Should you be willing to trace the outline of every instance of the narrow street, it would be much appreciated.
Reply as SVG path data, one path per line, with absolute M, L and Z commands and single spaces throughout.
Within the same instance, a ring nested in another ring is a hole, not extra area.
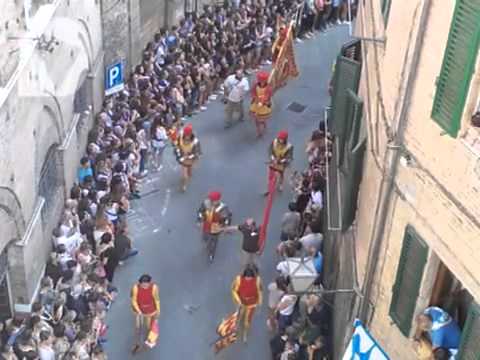
M 296 58 L 301 75 L 276 94 L 274 112 L 266 136 L 260 140 L 256 139 L 253 123 L 249 119 L 225 131 L 223 124 L 223 104 L 218 100 L 211 103 L 206 111 L 190 119 L 194 129 L 202 144 L 203 156 L 194 172 L 194 179 L 186 193 L 179 193 L 180 170 L 177 166 L 170 147 L 166 149 L 163 169 L 159 172 L 148 176 L 144 181 L 143 198 L 135 202 L 129 218 L 130 231 L 140 253 L 137 257 L 128 261 L 117 271 L 114 283 L 119 289 L 119 298 L 108 313 L 109 340 L 106 346 L 110 358 L 116 360 L 132 358 L 130 354 L 133 332 L 133 319 L 129 302 L 129 289 L 142 273 L 150 273 L 159 285 L 161 302 L 160 337 L 157 347 L 151 351 L 135 355 L 139 359 L 176 359 L 206 360 L 215 358 L 211 345 L 215 338 L 215 329 L 221 318 L 233 310 L 230 289 L 231 280 L 240 270 L 240 238 L 238 234 L 225 235 L 220 239 L 214 264 L 209 264 L 195 221 L 196 209 L 209 190 L 213 189 L 222 191 L 224 201 L 233 211 L 233 221 L 236 225 L 250 215 L 260 223 L 264 205 L 263 193 L 266 188 L 266 171 L 267 147 L 279 129 L 287 129 L 290 134 L 289 140 L 295 145 L 293 169 L 302 170 L 306 162 L 304 151 L 306 140 L 323 116 L 323 110 L 329 101 L 327 89 L 333 62 L 341 46 L 347 39 L 349 28 L 345 25 L 332 29 L 324 35 L 317 34 L 315 38 L 296 45 Z M 218 355 L 216 359 L 269 359 L 269 334 L 265 323 L 267 311 L 265 304 L 254 318 L 252 330 L 247 344 L 237 343 Z M 276 260 L 274 249 L 278 241 L 280 220 L 292 195 L 288 187 L 274 202 L 266 248 L 260 262 L 260 273 L 265 287 L 274 278 Z M 293 101 L 307 107 L 301 114 L 286 109 Z

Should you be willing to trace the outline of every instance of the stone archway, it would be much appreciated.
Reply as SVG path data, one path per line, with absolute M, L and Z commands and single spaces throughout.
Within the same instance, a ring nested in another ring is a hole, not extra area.
M 15 224 L 16 231 L 15 237 L 17 240 L 21 240 L 26 230 L 26 224 L 21 205 L 18 197 L 14 191 L 11 188 L 7 187 L 0 186 L 0 209 L 2 210 L 12 219 Z M 11 239 L 7 239 L 7 241 Z
M 80 32 L 78 34 L 79 39 L 83 47 L 85 52 L 87 55 L 88 63 L 88 67 L 89 71 L 91 71 L 93 64 L 94 60 L 93 47 L 93 43 L 90 31 L 88 25 L 85 21 L 85 20 L 79 18 L 77 19 L 83 29 L 86 36 Z

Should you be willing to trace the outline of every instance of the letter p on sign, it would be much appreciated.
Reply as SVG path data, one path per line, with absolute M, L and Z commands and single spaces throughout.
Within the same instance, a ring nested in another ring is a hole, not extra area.
M 107 67 L 106 66 L 105 77 L 105 96 L 111 95 L 124 89 L 124 85 L 123 62 L 119 61 Z

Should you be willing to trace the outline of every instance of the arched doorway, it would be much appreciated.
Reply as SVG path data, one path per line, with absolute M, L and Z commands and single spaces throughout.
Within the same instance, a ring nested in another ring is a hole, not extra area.
M 44 205 L 42 208 L 41 215 L 44 231 L 49 232 L 47 229 L 51 225 L 49 220 L 52 219 L 52 216 L 56 216 L 59 208 L 63 204 L 62 177 L 60 172 L 58 148 L 57 144 L 50 145 L 50 147 L 46 155 L 41 169 L 38 187 L 38 193 L 45 201 Z

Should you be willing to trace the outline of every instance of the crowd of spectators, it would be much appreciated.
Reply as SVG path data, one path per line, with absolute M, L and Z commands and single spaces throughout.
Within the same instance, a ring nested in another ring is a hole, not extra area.
M 288 206 L 288 210 L 282 217 L 280 241 L 277 250 L 279 261 L 276 267 L 279 276 L 268 286 L 269 296 L 269 313 L 268 326 L 274 334 L 270 343 L 273 360 L 317 360 L 330 359 L 330 340 L 329 336 L 330 308 L 322 295 L 323 243 L 323 214 L 326 167 L 331 156 L 332 139 L 322 123 L 318 129 L 313 131 L 306 148 L 309 164 L 307 170 L 300 174 L 295 173 L 291 180 L 295 191 L 295 198 Z
M 80 161 L 76 183 L 71 190 L 58 225 L 53 231 L 52 244 L 53 251 L 48 262 L 37 300 L 28 316 L 17 315 L 0 325 L 1 345 L 0 360 L 28 359 L 52 360 L 57 359 L 107 359 L 101 345 L 106 341 L 107 330 L 105 315 L 118 293 L 113 283 L 116 268 L 137 253 L 129 233 L 126 217 L 132 200 L 140 198 L 141 182 L 148 172 L 157 171 L 161 167 L 163 151 L 185 119 L 206 108 L 222 91 L 222 83 L 227 76 L 239 69 L 248 73 L 271 63 L 271 49 L 278 22 L 284 20 L 300 5 L 305 6 L 298 37 L 310 37 L 313 32 L 337 21 L 336 7 L 326 1 L 316 1 L 313 9 L 311 1 L 273 0 L 247 2 L 243 0 L 236 4 L 214 7 L 206 6 L 202 15 L 190 14 L 170 29 L 162 28 L 144 48 L 141 63 L 132 70 L 124 91 L 106 99 L 89 135 L 86 154 Z M 309 174 L 301 184 L 297 198 L 284 220 L 284 245 L 278 249 L 285 256 L 305 251 L 314 256 L 317 266 L 321 255 L 321 236 L 318 221 L 322 206 L 321 193 L 322 185 L 315 180 L 315 171 L 312 167 Z M 298 298 L 288 293 L 288 276 L 280 276 L 275 283 L 278 302 L 271 302 L 272 312 L 278 313 L 278 321 L 272 321 L 282 337 L 300 320 L 315 327 L 323 305 L 319 297 Z M 307 338 L 303 335 L 300 343 L 287 338 L 285 349 L 296 348 L 305 342 L 320 349 L 324 337 Z M 294 318 L 298 303 L 305 305 L 303 316 Z M 315 12 L 314 21 L 310 23 L 311 11 Z

